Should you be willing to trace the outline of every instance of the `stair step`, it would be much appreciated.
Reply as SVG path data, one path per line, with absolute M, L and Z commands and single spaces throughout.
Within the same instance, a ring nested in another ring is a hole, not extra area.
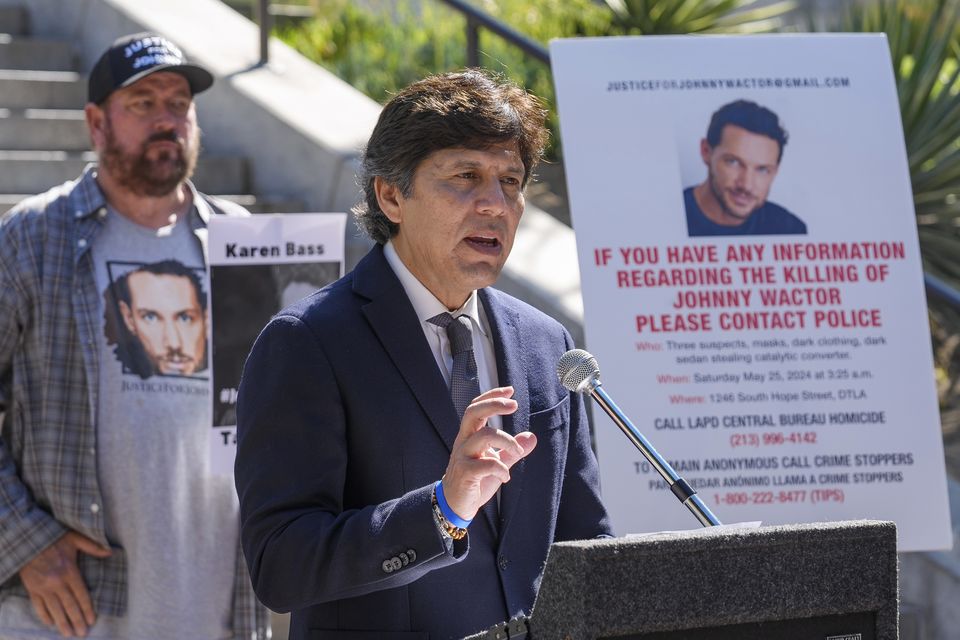
M 279 197 L 275 198 L 262 198 L 247 194 L 221 194 L 216 196 L 239 204 L 252 213 L 287 213 L 304 211 L 304 206 L 302 202 Z M 8 210 L 32 194 L 0 193 L 0 215 Z
M 14 37 L 5 33 L 0 33 L 0 69 L 63 71 L 74 71 L 77 67 L 77 57 L 70 43 L 65 41 L 43 38 L 32 38 Z
M 86 76 L 77 72 L 79 58 L 70 42 L 58 39 L 30 36 L 29 10 L 23 6 L 0 6 L 0 212 L 4 212 L 25 198 L 77 177 L 88 163 L 96 162 L 96 154 L 92 153 L 83 110 L 87 95 Z M 305 209 L 303 202 L 283 196 L 258 196 L 249 194 L 250 170 L 247 159 L 238 157 L 204 156 L 199 162 L 193 181 L 200 190 L 237 203 L 254 213 L 299 212 Z
M 0 33 L 19 35 L 24 35 L 29 33 L 29 25 L 28 14 L 25 7 L 17 6 L 0 6 Z
M 86 102 L 87 87 L 85 79 L 75 72 L 67 71 L 46 71 L 0 70 L 0 108 L 22 109 L 40 107 L 51 109 L 82 109 Z
M 85 121 L 83 110 L 62 110 L 34 109 L 20 110 L 0 109 L 0 149 L 11 150 L 40 150 L 85 151 L 90 149 L 91 145 Z
M 36 151 L 12 151 L 0 151 L 0 193 L 38 193 L 77 177 L 88 163 L 96 161 L 96 154 L 92 152 Z M 227 156 L 207 156 L 200 159 L 193 181 L 201 191 L 212 194 L 225 193 L 244 193 L 248 191 L 248 168 L 245 158 Z

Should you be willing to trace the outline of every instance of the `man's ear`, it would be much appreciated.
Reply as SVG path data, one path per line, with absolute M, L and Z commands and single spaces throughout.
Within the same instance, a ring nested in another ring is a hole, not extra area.
M 705 164 L 709 166 L 710 162 L 710 157 L 712 150 L 712 148 L 706 138 L 702 138 L 700 142 L 700 154 L 702 159 Z
M 393 184 L 389 183 L 380 176 L 374 177 L 374 189 L 380 208 L 391 222 L 400 224 L 402 220 L 403 197 L 399 187 Z
M 99 151 L 106 147 L 106 114 L 104 108 L 92 103 L 87 103 L 84 108 L 85 117 L 91 142 L 95 150 Z
M 131 334 L 136 334 L 136 329 L 131 308 L 127 303 L 121 300 L 118 305 L 125 325 Z

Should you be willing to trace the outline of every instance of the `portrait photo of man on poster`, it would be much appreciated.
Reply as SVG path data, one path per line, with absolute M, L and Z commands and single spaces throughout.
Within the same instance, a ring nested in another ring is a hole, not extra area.
M 713 113 L 705 137 L 700 140 L 700 155 L 708 175 L 700 184 L 686 188 L 683 193 L 688 232 L 688 236 L 799 235 L 807 233 L 806 223 L 784 207 L 767 199 L 778 173 L 789 135 L 775 112 L 752 101 L 741 99 L 725 104 Z

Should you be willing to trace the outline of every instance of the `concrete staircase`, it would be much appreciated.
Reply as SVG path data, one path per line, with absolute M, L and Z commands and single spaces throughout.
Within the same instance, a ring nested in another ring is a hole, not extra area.
M 0 6 L 0 212 L 5 211 L 24 198 L 76 177 L 88 163 L 96 161 L 87 132 L 83 110 L 86 99 L 86 76 L 78 71 L 78 56 L 68 41 L 31 33 L 29 10 L 22 6 Z M 202 192 L 223 196 L 256 212 L 303 211 L 304 205 L 295 199 L 274 196 L 264 197 L 251 193 L 250 165 L 246 158 L 238 156 L 211 156 L 202 154 L 193 181 Z

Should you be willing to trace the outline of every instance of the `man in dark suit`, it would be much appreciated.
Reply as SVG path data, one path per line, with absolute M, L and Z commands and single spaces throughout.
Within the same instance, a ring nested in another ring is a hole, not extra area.
M 518 300 L 491 289 L 510 251 L 524 205 L 524 188 L 541 156 L 546 139 L 543 108 L 536 99 L 513 84 L 477 71 L 429 77 L 406 88 L 385 106 L 363 157 L 365 199 L 357 219 L 378 244 L 351 274 L 278 314 L 261 333 L 247 361 L 239 392 L 236 478 L 241 504 L 243 545 L 258 596 L 274 610 L 292 610 L 292 638 L 460 638 L 531 610 L 549 546 L 554 541 L 610 535 L 607 513 L 600 501 L 597 472 L 581 397 L 564 391 L 554 373 L 559 356 L 574 345 L 561 325 Z

